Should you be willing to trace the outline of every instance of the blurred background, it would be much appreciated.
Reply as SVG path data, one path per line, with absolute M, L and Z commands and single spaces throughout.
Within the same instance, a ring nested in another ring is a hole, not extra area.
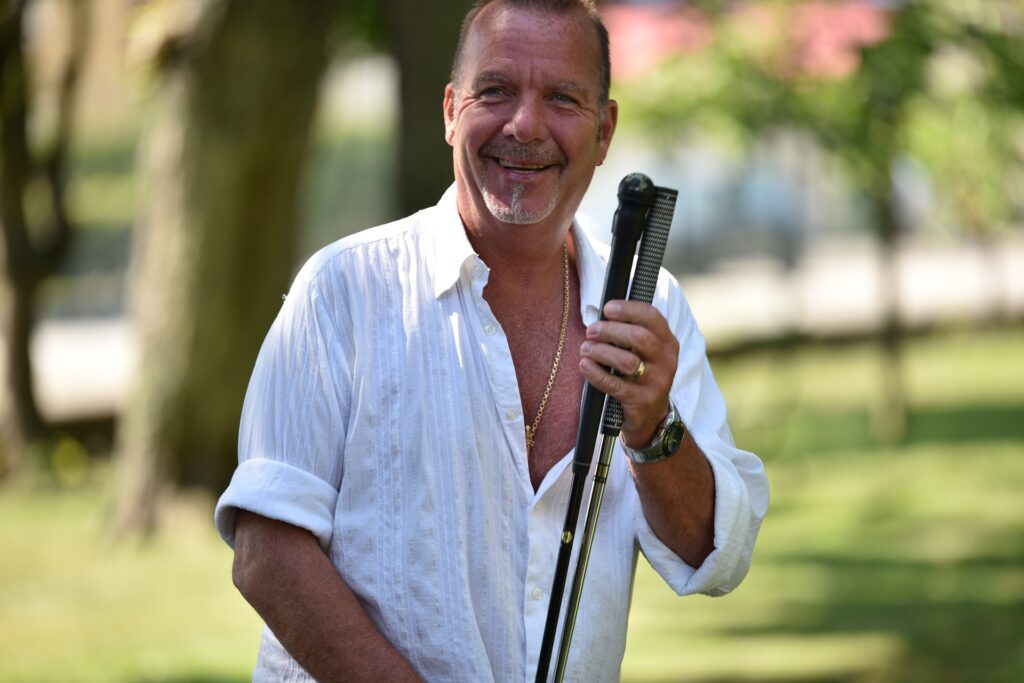
M 1017 0 L 798 0 L 600 2 L 612 39 L 613 94 L 622 108 L 615 143 L 584 202 L 584 211 L 609 227 L 620 177 L 636 169 L 681 192 L 666 265 L 679 277 L 704 332 L 739 445 L 764 457 L 774 497 L 747 581 L 729 597 L 674 600 L 642 562 L 635 590 L 623 681 L 1024 681 L 1024 221 L 1024 2 Z M 231 476 L 242 395 L 260 343 L 297 268 L 315 249 L 339 237 L 433 204 L 452 180 L 450 150 L 442 139 L 441 97 L 466 0 L 303 0 L 0 0 L 0 343 L 0 681 L 248 681 L 259 638 L 259 620 L 230 585 L 231 554 L 212 530 L 212 504 Z

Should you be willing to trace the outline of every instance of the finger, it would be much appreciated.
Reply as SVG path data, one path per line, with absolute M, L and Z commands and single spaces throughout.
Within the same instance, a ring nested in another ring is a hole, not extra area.
M 579 365 L 581 373 L 587 381 L 600 391 L 619 400 L 624 406 L 634 398 L 635 387 L 631 387 L 627 378 L 611 374 L 606 368 L 589 358 L 581 358 Z
M 637 354 L 613 345 L 586 341 L 581 346 L 581 355 L 594 361 L 603 366 L 614 370 L 627 377 L 631 377 L 639 368 L 641 359 Z
M 668 340 L 660 338 L 655 333 L 639 324 L 606 320 L 593 323 L 587 329 L 586 334 L 588 341 L 610 344 L 632 351 L 638 356 L 646 359 L 656 355 Z
M 613 300 L 606 303 L 604 310 L 605 317 L 609 320 L 637 324 L 650 330 L 659 336 L 671 335 L 671 330 L 664 316 L 653 305 L 641 302 L 624 300 Z

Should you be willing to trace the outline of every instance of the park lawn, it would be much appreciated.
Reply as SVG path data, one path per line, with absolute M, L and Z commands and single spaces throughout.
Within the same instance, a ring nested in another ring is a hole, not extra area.
M 1020 681 L 1024 679 L 1024 462 L 1021 442 L 883 449 L 873 453 L 839 452 L 794 466 L 769 465 L 775 504 L 765 523 L 751 573 L 735 593 L 718 599 L 699 597 L 678 601 L 645 564 L 636 587 L 623 679 L 631 681 L 717 680 L 942 681 Z
M 906 439 L 899 446 L 882 446 L 872 437 L 870 411 L 879 393 L 881 365 L 872 347 L 764 355 L 734 360 L 715 368 L 730 407 L 737 441 L 765 455 L 773 502 L 761 532 L 751 574 L 735 592 L 724 597 L 677 599 L 642 562 L 635 590 L 623 681 L 1024 681 L 1024 409 L 1024 334 L 1013 332 L 963 334 L 913 341 L 907 354 L 904 374 L 911 408 Z
M 912 342 L 907 355 L 906 377 L 911 408 L 907 437 L 899 446 L 881 446 L 871 437 L 869 409 L 877 398 L 879 363 L 871 347 L 748 356 L 715 363 L 739 444 L 764 455 L 774 496 L 748 579 L 728 597 L 676 599 L 641 560 L 635 589 L 623 681 L 1024 681 L 1024 426 L 1024 336 L 1017 332 L 963 333 Z M 19 483 L 0 491 L 0 682 L 108 682 L 223 683 L 248 680 L 258 641 L 259 620 L 230 585 L 230 552 L 212 530 L 210 499 L 183 499 L 168 510 L 163 533 L 141 545 L 112 545 L 103 532 L 107 504 L 105 467 L 99 466 L 86 483 L 67 489 L 43 482 Z
M 104 529 L 107 507 L 102 484 L 93 482 L 74 490 L 22 488 L 0 492 L 0 549 L 0 681 L 14 683 L 132 682 L 217 683 L 247 680 L 258 644 L 260 620 L 233 588 L 230 577 L 231 553 L 212 529 L 212 508 L 209 501 L 188 500 L 175 504 L 165 517 L 166 531 L 141 544 L 112 544 Z

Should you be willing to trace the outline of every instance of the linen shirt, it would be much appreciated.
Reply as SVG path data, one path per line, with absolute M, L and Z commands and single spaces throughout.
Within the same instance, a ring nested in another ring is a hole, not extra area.
M 533 681 L 571 480 L 571 451 L 549 471 L 536 492 L 530 481 L 520 395 L 507 339 L 482 294 L 490 272 L 467 240 L 451 188 L 436 206 L 399 221 L 347 237 L 319 251 L 302 267 L 260 351 L 245 400 L 239 440 L 239 465 L 214 514 L 220 535 L 232 546 L 236 509 L 241 508 L 311 531 L 380 631 L 425 679 L 451 681 Z M 680 341 L 680 359 L 670 397 L 713 468 L 715 486 L 714 551 L 700 567 L 690 567 L 659 541 L 647 524 L 623 454 L 615 453 L 595 538 L 569 662 L 567 680 L 588 681 L 618 680 L 638 549 L 677 594 L 723 594 L 735 587 L 746 573 L 769 495 L 762 465 L 756 456 L 735 448 L 727 423 L 725 407 L 706 358 L 704 343 L 677 282 L 663 270 L 654 299 Z M 573 223 L 584 324 L 597 321 L 608 249 L 594 240 L 580 215 Z M 311 681 L 266 628 L 254 680 Z

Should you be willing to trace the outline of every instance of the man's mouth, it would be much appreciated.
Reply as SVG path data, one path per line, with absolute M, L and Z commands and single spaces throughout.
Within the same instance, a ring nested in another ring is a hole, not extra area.
M 535 172 L 543 170 L 550 167 L 550 164 L 531 164 L 507 160 L 506 159 L 496 158 L 497 163 L 503 168 L 514 171 L 521 172 Z

